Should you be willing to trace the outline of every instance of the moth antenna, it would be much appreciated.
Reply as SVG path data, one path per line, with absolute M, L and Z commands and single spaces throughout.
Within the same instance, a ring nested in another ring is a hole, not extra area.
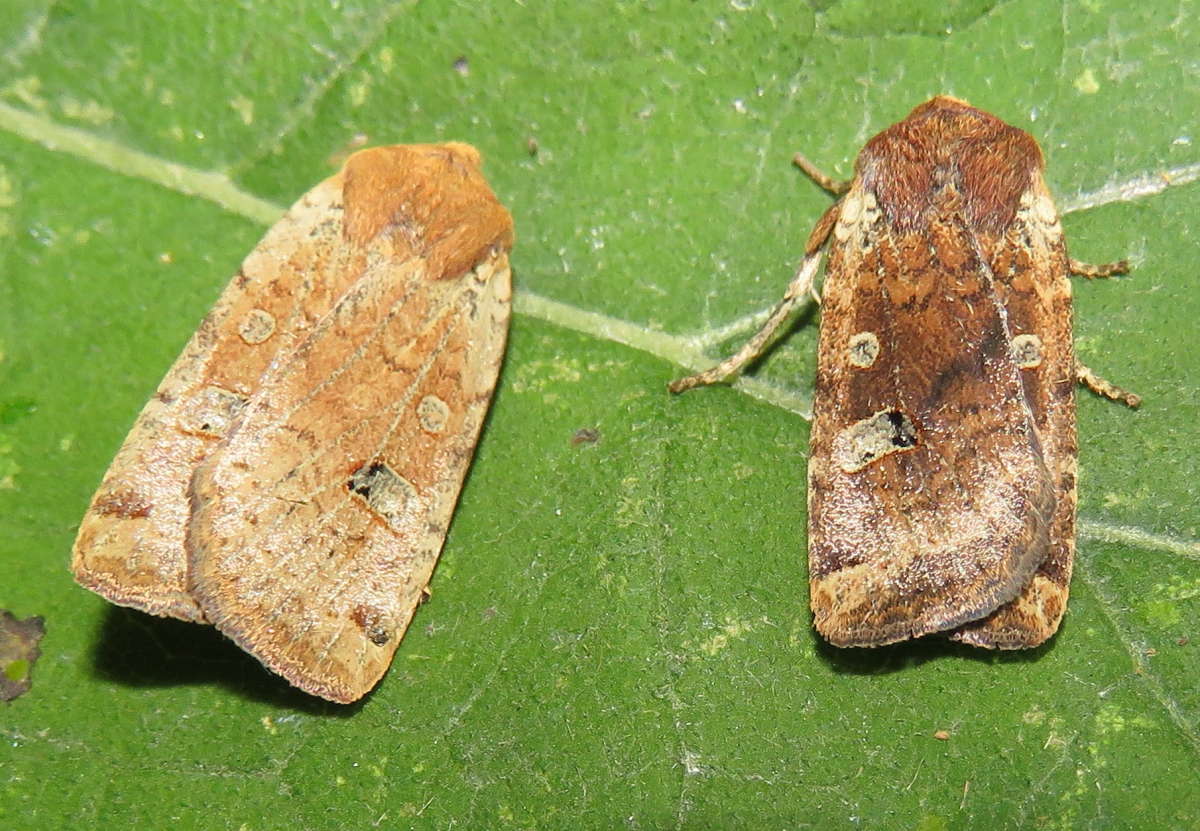
M 841 195 L 847 192 L 852 184 L 851 180 L 837 180 L 827 175 L 801 153 L 796 152 L 793 157 L 793 163 L 798 167 L 821 188 L 835 195 Z

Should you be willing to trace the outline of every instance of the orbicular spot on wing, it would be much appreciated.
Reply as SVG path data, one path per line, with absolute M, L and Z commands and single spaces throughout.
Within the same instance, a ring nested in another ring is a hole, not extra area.
M 1030 369 L 1038 367 L 1043 361 L 1043 347 L 1040 338 L 1035 334 L 1021 334 L 1013 337 L 1012 348 L 1014 358 L 1018 366 L 1023 369 Z
M 848 346 L 848 355 L 850 364 L 856 368 L 865 369 L 871 367 L 878 357 L 880 350 L 879 338 L 872 332 L 864 331 L 855 334 L 851 337 Z
M 276 326 L 275 318 L 269 313 L 261 309 L 254 309 L 249 312 L 239 321 L 238 330 L 239 335 L 247 344 L 255 345 L 265 342 L 274 334 Z
M 431 433 L 439 433 L 444 430 L 449 419 L 450 413 L 449 406 L 441 399 L 434 395 L 427 395 L 421 399 L 417 407 L 417 414 L 422 429 Z

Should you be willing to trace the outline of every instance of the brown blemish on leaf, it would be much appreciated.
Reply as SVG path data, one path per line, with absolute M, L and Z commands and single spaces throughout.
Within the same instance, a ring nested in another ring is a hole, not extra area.
M 600 438 L 600 430 L 593 428 L 580 428 L 572 435 L 571 444 L 575 446 L 586 444 L 594 444 L 598 442 Z
M 45 633 L 44 620 L 40 617 L 30 617 L 20 621 L 7 610 L 0 610 L 0 701 L 10 701 L 28 692 L 32 683 L 31 672 L 40 655 L 39 643 Z

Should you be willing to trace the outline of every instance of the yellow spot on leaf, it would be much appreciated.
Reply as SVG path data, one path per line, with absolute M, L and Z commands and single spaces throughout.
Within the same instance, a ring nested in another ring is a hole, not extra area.
M 732 471 L 734 478 L 739 481 L 743 481 L 753 476 L 755 472 L 753 467 L 742 462 L 736 462 L 733 466 Z
M 1167 584 L 1157 584 L 1152 591 L 1156 594 L 1163 593 L 1169 598 L 1177 601 L 1194 599 L 1200 596 L 1200 579 L 1186 579 L 1177 575 L 1172 575 Z
M 25 679 L 29 671 L 29 660 L 18 659 L 10 662 L 3 668 L 3 673 L 6 678 L 13 682 L 19 682 Z
M 379 51 L 378 60 L 379 66 L 383 74 L 388 74 L 393 70 L 395 55 L 394 50 L 390 47 L 385 47 Z
M 1054 717 L 1049 720 L 1047 737 L 1043 745 L 1043 749 L 1054 747 L 1062 748 L 1068 746 L 1069 742 L 1064 736 L 1065 724 L 1064 720 L 1060 717 Z
M 731 617 L 727 617 L 719 633 L 699 643 L 699 650 L 710 656 L 714 656 L 729 645 L 732 641 L 739 640 L 752 631 L 761 623 L 768 623 L 768 618 L 764 617 L 757 621 L 737 620 Z
M 1100 87 L 1094 73 L 1091 69 L 1087 69 L 1076 78 L 1074 82 L 1075 87 L 1081 94 L 1094 94 L 1098 92 Z
M 22 469 L 12 457 L 13 450 L 11 439 L 7 436 L 0 433 L 0 490 L 14 490 L 16 486 L 15 479 Z
M 115 113 L 112 109 L 102 105 L 94 100 L 80 101 L 71 97 L 60 98 L 59 106 L 64 116 L 70 119 L 96 126 L 107 124 L 113 120 Z
M 7 168 L 0 164 L 0 209 L 5 209 L 13 207 L 17 204 L 17 198 L 14 185 Z
M 13 235 L 14 229 L 11 217 L 7 210 L 17 204 L 18 199 L 15 186 L 6 167 L 0 165 L 0 237 Z
M 1097 734 L 1104 735 L 1123 732 L 1126 725 L 1125 720 L 1119 709 L 1113 705 L 1102 706 L 1094 718 Z
M 27 76 L 14 80 L 0 90 L 0 95 L 14 98 L 33 110 L 44 113 L 48 106 L 47 101 L 40 95 L 42 83 L 40 79 L 32 76 Z
M 254 101 L 243 95 L 238 95 L 231 100 L 229 104 L 232 109 L 238 114 L 244 125 L 248 126 L 252 124 L 254 120 Z
M 925 815 L 919 819 L 915 827 L 915 831 L 946 831 L 949 827 L 947 820 L 943 817 L 935 815 Z
M 1022 720 L 1025 724 L 1029 724 L 1033 725 L 1040 724 L 1045 720 L 1046 716 L 1045 712 L 1036 707 L 1022 714 Z
M 1141 612 L 1148 622 L 1162 630 L 1180 624 L 1182 616 L 1177 606 L 1169 600 L 1157 599 L 1141 604 Z
M 527 363 L 518 369 L 511 387 L 515 393 L 534 392 L 542 392 L 550 383 L 569 382 L 577 382 L 583 379 L 583 367 L 577 359 L 558 359 L 556 360 L 538 360 Z

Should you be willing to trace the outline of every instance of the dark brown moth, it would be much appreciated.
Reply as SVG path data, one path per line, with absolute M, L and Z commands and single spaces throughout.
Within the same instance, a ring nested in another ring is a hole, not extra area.
M 723 379 L 759 354 L 791 310 L 811 292 L 823 247 L 828 247 L 813 407 L 808 494 L 810 591 L 816 629 L 837 646 L 877 646 L 937 632 L 980 647 L 1014 649 L 1037 646 L 1055 633 L 1065 610 L 1073 561 L 1076 497 L 1075 383 L 1080 380 L 1097 392 L 1137 407 L 1138 398 L 1099 379 L 1074 359 L 1069 273 L 1098 277 L 1125 271 L 1125 262 L 1092 267 L 1069 258 L 1055 207 L 1044 182 L 1042 153 L 1032 136 L 956 98 L 939 95 L 870 140 L 859 154 L 851 183 L 834 183 L 798 156 L 796 161 L 821 185 L 844 196 L 825 213 L 810 236 L 799 272 L 765 325 L 739 353 L 711 370 L 671 384 L 674 392 Z
M 212 624 L 296 687 L 334 701 L 353 702 L 371 689 L 386 670 L 430 579 L 485 415 L 503 355 L 510 309 L 512 220 L 480 174 L 480 155 L 467 144 L 376 147 L 350 155 L 343 169 L 305 194 L 253 250 L 146 405 L 95 494 L 75 542 L 72 569 L 79 583 L 119 604 L 159 615 Z

